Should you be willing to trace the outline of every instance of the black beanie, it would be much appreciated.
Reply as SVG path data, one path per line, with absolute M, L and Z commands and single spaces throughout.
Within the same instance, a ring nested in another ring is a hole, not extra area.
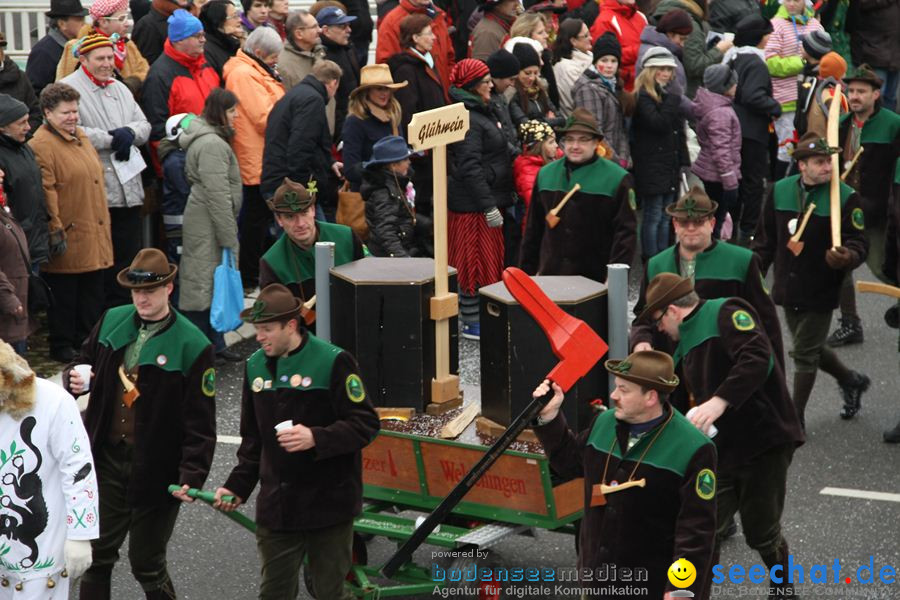
M 6 94 L 0 94 L 0 127 L 6 126 L 28 114 L 28 109 L 26 105 L 18 100 Z
M 609 55 L 614 56 L 621 62 L 621 45 L 615 35 L 612 31 L 607 31 L 594 42 L 593 49 L 593 59 L 595 63 L 603 56 Z
M 519 62 L 515 55 L 501 48 L 489 56 L 485 61 L 490 71 L 491 76 L 496 79 L 502 79 L 516 76 L 521 69 Z
M 736 26 L 736 33 L 733 42 L 735 47 L 746 47 L 744 46 L 756 47 L 765 35 L 773 32 L 773 28 L 770 21 L 762 16 L 757 14 L 751 14 L 741 19 Z
M 534 48 L 529 43 L 517 43 L 513 48 L 512 53 L 519 63 L 520 70 L 523 70 L 529 67 L 535 66 L 540 67 L 540 57 Z

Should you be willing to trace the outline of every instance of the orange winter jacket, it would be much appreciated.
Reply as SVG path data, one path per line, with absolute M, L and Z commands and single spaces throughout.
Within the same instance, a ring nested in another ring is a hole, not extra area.
M 260 185 L 261 178 L 266 126 L 269 114 L 275 104 L 285 93 L 284 86 L 269 73 L 256 59 L 239 49 L 234 57 L 227 61 L 223 69 L 225 88 L 234 93 L 238 97 L 237 113 L 234 125 L 235 133 L 232 144 L 238 163 L 243 184 L 249 186 Z

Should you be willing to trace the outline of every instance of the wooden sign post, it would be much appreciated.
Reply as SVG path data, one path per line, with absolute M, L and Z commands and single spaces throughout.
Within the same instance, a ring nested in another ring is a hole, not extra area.
M 462 140 L 469 128 L 469 115 L 462 102 L 414 114 L 408 126 L 409 143 L 415 150 L 433 150 L 433 215 L 435 266 L 435 293 L 430 302 L 430 314 L 435 323 L 435 376 L 431 385 L 431 398 L 433 403 L 440 404 L 459 398 L 459 376 L 449 374 L 450 319 L 458 314 L 458 296 L 448 291 L 447 190 L 447 145 Z

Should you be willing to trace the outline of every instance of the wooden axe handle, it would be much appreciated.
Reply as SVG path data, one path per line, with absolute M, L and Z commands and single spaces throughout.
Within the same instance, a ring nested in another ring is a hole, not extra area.
M 855 167 L 859 159 L 865 148 L 862 146 L 860 146 L 847 166 L 844 172 L 840 178 L 843 183 L 846 179 Z
M 316 301 L 316 295 L 313 295 L 310 299 L 303 303 L 303 308 L 307 309 L 307 310 L 311 309 L 315 307 Z
M 646 485 L 645 477 L 637 480 L 624 482 L 614 486 L 603 484 L 600 485 L 600 489 L 603 494 L 608 494 L 624 490 L 633 487 L 639 487 L 644 488 Z
M 581 189 L 580 184 L 576 183 L 573 187 L 550 212 L 551 215 L 557 216 L 559 212 L 564 206 L 567 202 L 575 193 Z
M 810 203 L 807 208 L 804 214 L 801 222 L 795 233 L 792 237 L 790 241 L 795 242 L 799 241 L 807 225 L 812 213 L 816 207 L 816 203 Z
M 841 245 L 841 217 L 839 159 L 836 153 L 831 155 L 833 170 L 830 185 L 830 214 L 832 246 L 837 247 Z M 830 146 L 839 146 L 839 122 L 842 93 L 841 84 L 836 84 L 829 111 L 826 132 L 826 143 Z
M 877 282 L 860 281 L 856 283 L 858 292 L 867 293 L 875 293 L 900 299 L 900 287 L 892 286 L 891 285 Z

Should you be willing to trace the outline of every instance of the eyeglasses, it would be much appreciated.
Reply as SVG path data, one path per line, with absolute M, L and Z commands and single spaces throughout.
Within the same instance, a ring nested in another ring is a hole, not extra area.
M 301 30 L 314 29 L 320 29 L 320 27 L 317 23 L 313 25 L 305 26 L 300 26 L 295 29 Z
M 123 24 L 131 20 L 132 16 L 130 13 L 117 17 L 107 16 L 103 18 L 109 21 L 117 22 Z
M 126 272 L 126 278 L 132 283 L 137 284 L 157 282 L 168 276 L 168 274 L 160 274 L 155 272 L 139 270 L 130 270 Z
M 322 26 L 323 28 L 328 27 L 335 28 L 343 30 L 348 30 L 351 28 L 350 24 L 338 24 L 334 25 L 324 25 Z
M 197 41 L 204 41 L 206 40 L 206 36 L 205 32 L 202 31 L 189 37 L 199 40 Z
M 663 311 L 658 318 L 652 320 L 651 323 L 653 329 L 658 329 L 660 324 L 668 311 L 669 307 L 667 306 Z

